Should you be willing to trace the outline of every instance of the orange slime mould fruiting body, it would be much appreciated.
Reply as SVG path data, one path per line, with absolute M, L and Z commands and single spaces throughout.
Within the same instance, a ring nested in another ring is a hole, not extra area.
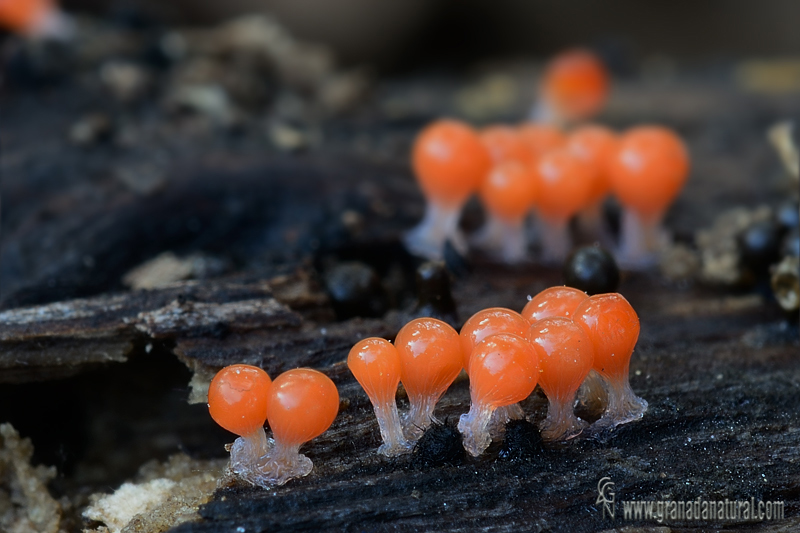
M 312 471 L 313 463 L 306 456 L 299 453 L 300 446 L 318 436 L 328 429 L 337 415 L 339 406 L 339 396 L 336 386 L 327 376 L 313 369 L 300 368 L 285 372 L 276 378 L 271 389 L 267 412 L 270 425 L 273 431 L 274 446 L 263 459 L 259 469 L 262 473 L 260 486 L 282 485 L 292 478 L 306 476 Z
M 587 205 L 578 215 L 578 223 L 584 234 L 607 247 L 613 247 L 614 242 L 609 229 L 603 218 L 602 205 L 604 200 L 610 192 L 611 186 L 609 171 L 611 160 L 616 154 L 618 143 L 618 139 L 615 133 L 608 128 L 598 125 L 587 125 L 576 128 L 569 136 L 567 143 L 567 149 L 592 167 L 594 173 L 593 184 Z
M 400 378 L 400 361 L 396 348 L 386 340 L 379 338 L 368 338 L 357 343 L 350 351 L 347 362 L 349 368 L 367 394 L 373 406 L 383 443 L 377 452 L 389 457 L 397 456 L 411 451 L 412 447 L 403 435 L 395 398 Z
M 658 126 L 641 126 L 627 131 L 621 138 L 616 152 L 609 165 L 609 175 L 613 191 L 624 208 L 621 232 L 621 242 L 618 259 L 622 264 L 633 267 L 647 267 L 655 261 L 655 255 L 664 240 L 661 231 L 661 221 L 667 209 L 674 201 L 687 179 L 689 170 L 689 157 L 686 147 L 680 138 L 669 129 Z
M 532 345 L 525 338 L 509 333 L 501 333 L 487 337 L 476 345 L 473 351 L 469 370 L 471 403 L 469 412 L 460 417 L 458 428 L 463 437 L 464 448 L 473 456 L 479 456 L 491 443 L 491 438 L 487 428 L 493 412 L 497 408 L 514 404 L 527 398 L 535 388 L 539 371 L 538 361 Z
M 581 327 L 568 318 L 552 317 L 535 322 L 530 328 L 527 335 L 537 354 L 540 368 L 539 383 L 547 396 L 549 404 L 547 417 L 541 425 L 542 437 L 546 440 L 560 440 L 572 438 L 582 431 L 587 424 L 575 416 L 573 409 L 576 393 L 592 367 L 594 354 L 592 342 Z
M 483 249 L 507 263 L 518 263 L 526 257 L 527 241 L 523 224 L 525 217 L 533 206 L 536 198 L 536 184 L 530 167 L 518 161 L 505 161 L 495 165 L 486 176 L 479 190 L 481 200 L 487 212 L 487 221 L 472 239 L 472 244 Z
M 22 35 L 33 38 L 45 38 L 64 39 L 72 37 L 75 31 L 73 21 L 59 9 L 54 1 L 50 0 L 0 0 L 0 26 Z
M 574 288 L 565 286 L 556 286 L 544 290 L 539 293 L 530 300 L 523 309 L 521 315 L 532 324 L 540 320 L 551 317 L 559 317 L 572 318 L 577 307 L 588 298 L 588 295 L 584 292 Z
M 593 368 L 606 381 L 608 393 L 608 405 L 604 414 L 593 426 L 594 430 L 610 429 L 620 424 L 640 419 L 647 408 L 647 402 L 634 394 L 629 384 L 629 369 L 630 359 L 639 335 L 640 326 L 638 316 L 624 297 L 616 293 L 594 295 L 577 307 L 573 320 L 584 329 L 593 343 L 595 356 Z
M 451 326 L 439 320 L 431 318 L 418 318 L 405 325 L 394 340 L 400 359 L 400 370 L 401 380 L 408 395 L 410 406 L 409 412 L 403 418 L 403 428 L 407 439 L 415 443 L 430 424 L 437 421 L 433 414 L 436 403 L 461 371 L 463 360 L 459 335 Z
M 571 248 L 571 241 L 568 230 L 569 219 L 587 206 L 592 187 L 593 171 L 591 166 L 566 149 L 559 149 L 547 153 L 541 157 L 535 167 L 536 189 L 537 193 L 536 208 L 543 226 L 541 230 L 543 260 L 550 262 L 562 262 Z
M 534 112 L 535 121 L 560 124 L 588 119 L 599 112 L 606 102 L 610 84 L 608 72 L 598 57 L 588 50 L 574 49 L 559 54 L 546 67 L 541 86 L 538 105 Z
M 472 353 L 474 347 L 488 336 L 500 333 L 510 333 L 524 338 L 530 325 L 520 314 L 506 308 L 488 308 L 477 313 L 467 320 L 461 329 L 460 336 L 462 346 L 463 364 L 465 369 L 469 374 L 469 364 Z M 515 404 L 500 406 L 493 413 L 489 426 L 489 432 L 493 435 L 500 434 L 509 420 L 518 420 L 524 418 L 524 413 L 521 407 Z
M 212 380 L 208 392 L 208 404 L 210 415 L 222 427 L 238 435 L 231 449 L 231 470 L 247 482 L 255 483 L 260 476 L 257 466 L 260 458 L 268 452 L 270 447 L 263 427 L 267 417 L 267 409 L 272 382 L 265 371 L 257 367 L 249 365 L 238 364 L 226 367 L 219 371 Z
M 478 135 L 469 125 L 453 120 L 440 120 L 430 125 L 421 132 L 414 143 L 412 154 L 412 165 L 418 182 L 426 199 L 426 213 L 421 223 L 406 235 L 405 244 L 412 253 L 432 259 L 441 259 L 446 240 L 450 240 L 460 252 L 465 253 L 466 247 L 458 231 L 458 221 L 463 204 L 477 189 L 491 166 L 491 156 Z

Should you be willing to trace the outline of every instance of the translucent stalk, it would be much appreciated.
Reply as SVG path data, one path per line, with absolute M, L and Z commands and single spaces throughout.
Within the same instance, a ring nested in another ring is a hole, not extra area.
M 458 425 L 458 429 L 462 435 L 463 444 L 466 451 L 471 455 L 477 457 L 486 450 L 491 442 L 491 438 L 487 429 L 493 410 L 490 406 L 483 405 L 472 402 L 469 413 L 461 415 Z
M 458 229 L 458 224 L 461 212 L 461 205 L 442 205 L 435 202 L 429 201 L 426 206 L 425 214 L 421 222 L 404 236 L 404 243 L 411 254 L 434 260 L 443 260 L 445 243 L 449 240 L 460 254 L 466 255 L 467 247 L 463 236 Z
M 661 216 L 646 218 L 640 216 L 630 209 L 623 210 L 621 229 L 620 244 L 617 259 L 621 266 L 633 269 L 645 269 L 657 263 L 658 253 L 668 241 L 668 237 L 661 228 Z
M 263 428 L 259 428 L 253 434 L 237 438 L 232 445 L 230 452 L 231 456 L 230 463 L 230 468 L 238 477 L 251 484 L 260 486 L 264 486 L 261 481 L 261 473 L 257 467 L 263 456 L 267 455 L 274 445 L 274 441 L 266 439 L 266 434 Z
M 418 398 L 410 397 L 410 410 L 404 415 L 402 420 L 403 432 L 407 440 L 411 443 L 416 443 L 428 427 L 433 423 L 440 423 L 433 415 L 435 406 L 441 395 L 433 397 L 429 396 Z
M 611 232 L 603 215 L 602 200 L 580 212 L 577 217 L 578 227 L 581 234 L 585 239 L 600 243 L 605 248 L 613 251 L 615 243 Z
M 525 418 L 524 412 L 519 404 L 515 403 L 507 406 L 501 406 L 494 410 L 489 422 L 488 427 L 489 434 L 494 438 L 502 435 L 505 431 L 506 424 L 511 420 L 520 420 Z
M 396 404 L 393 398 L 387 402 L 374 404 L 374 409 L 383 443 L 378 449 L 378 453 L 389 457 L 393 457 L 412 452 L 413 446 L 404 436 Z
M 473 245 L 504 262 L 510 264 L 520 263 L 525 260 L 527 253 L 527 241 L 524 230 L 523 219 L 519 219 L 512 221 L 500 218 L 490 213 L 485 224 L 474 236 L 472 240 Z
M 572 247 L 572 243 L 567 222 L 566 220 L 553 221 L 541 220 L 540 229 L 540 237 L 542 256 L 542 261 L 548 263 L 563 263 Z
M 545 441 L 566 440 L 573 438 L 582 432 L 588 424 L 584 421 L 576 417 L 573 410 L 574 398 L 574 394 L 567 398 L 548 398 L 549 402 L 547 416 L 540 426 L 542 437 Z
M 606 379 L 607 383 L 608 397 L 608 405 L 603 415 L 598 421 L 593 424 L 593 428 L 602 429 L 610 429 L 622 424 L 638 420 L 642 418 L 647 409 L 648 405 L 647 401 L 637 396 L 631 389 L 627 374 L 620 379 Z
M 301 444 L 284 444 L 276 440 L 274 446 L 266 456 L 262 457 L 258 465 L 260 486 L 266 487 L 284 484 L 291 479 L 308 475 L 313 470 L 313 463 L 309 458 L 298 452 Z

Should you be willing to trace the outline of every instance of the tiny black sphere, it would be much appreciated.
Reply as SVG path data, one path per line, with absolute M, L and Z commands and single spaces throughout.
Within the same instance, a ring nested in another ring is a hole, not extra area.
M 354 261 L 340 263 L 325 274 L 324 279 L 327 290 L 331 297 L 332 305 L 339 319 L 345 319 L 357 316 L 372 317 L 381 317 L 388 309 L 388 298 L 378 276 L 372 268 L 363 263 Z
M 563 274 L 565 285 L 579 289 L 591 295 L 616 292 L 618 288 L 620 279 L 620 272 L 615 260 L 611 254 L 599 246 L 586 246 L 574 250 L 566 260 L 563 270 Z
M 753 223 L 740 234 L 738 238 L 739 252 L 742 266 L 751 270 L 754 274 L 759 275 L 765 274 L 771 264 L 775 263 L 779 259 L 781 242 L 781 228 L 776 221 L 769 219 Z
M 454 465 L 458 464 L 463 460 L 465 451 L 463 447 L 461 435 L 456 428 L 449 424 L 433 424 L 423 435 L 417 443 L 413 452 L 415 463 L 425 466 L 442 466 L 446 464 Z

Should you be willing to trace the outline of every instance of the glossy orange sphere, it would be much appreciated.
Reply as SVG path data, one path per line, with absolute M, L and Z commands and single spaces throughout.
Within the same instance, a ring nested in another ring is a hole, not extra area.
M 536 206 L 541 216 L 549 221 L 565 222 L 579 211 L 588 206 L 593 185 L 594 174 L 591 166 L 564 148 L 549 152 L 541 157 L 535 167 L 535 175 L 537 193 Z
M 533 347 L 524 337 L 508 333 L 501 333 L 486 337 L 474 347 L 469 374 L 472 401 L 495 407 L 510 405 L 521 401 L 528 397 L 535 388 L 540 369 L 538 359 Z
M 567 142 L 567 149 L 590 165 L 594 172 L 593 185 L 589 196 L 588 205 L 593 205 L 604 199 L 608 194 L 611 188 L 611 182 L 609 174 L 609 169 L 612 159 L 617 152 L 618 140 L 614 132 L 608 128 L 598 125 L 588 125 L 577 128 L 570 133 Z
M 510 160 L 525 163 L 529 162 L 529 152 L 518 132 L 513 127 L 497 125 L 485 128 L 480 133 L 480 138 L 488 150 L 495 164 Z
M 416 401 L 425 397 L 438 397 L 442 395 L 461 371 L 463 359 L 459 335 L 451 326 L 439 320 L 431 318 L 419 318 L 411 321 L 402 328 L 395 339 L 395 346 L 400 357 L 401 373 L 401 380 L 411 400 Z
M 470 360 L 474 347 L 488 336 L 500 333 L 509 333 L 524 337 L 529 327 L 529 323 L 518 313 L 506 308 L 489 308 L 478 312 L 468 319 L 463 326 L 459 335 L 461 342 L 464 368 L 469 372 Z
M 547 66 L 544 75 L 542 85 L 542 93 L 548 104 L 555 107 L 558 114 L 569 120 L 580 120 L 588 118 L 599 112 L 606 102 L 610 84 L 607 69 L 596 55 L 587 50 L 576 49 L 564 52 L 555 57 Z
M 598 294 L 585 300 L 575 311 L 573 320 L 583 328 L 593 343 L 595 356 L 593 368 L 603 376 L 616 380 L 627 379 L 630 359 L 640 333 L 640 324 L 637 314 L 627 300 L 619 293 Z
M 660 126 L 641 126 L 629 130 L 621 137 L 618 148 L 609 165 L 609 175 L 614 193 L 622 204 L 636 212 L 645 219 L 660 217 L 676 198 L 687 179 L 689 170 L 689 154 L 682 140 L 672 131 Z
M 418 136 L 413 146 L 412 163 L 418 181 L 426 197 L 430 200 L 446 205 L 460 205 L 477 189 L 491 166 L 491 156 L 478 135 L 469 125 L 453 120 L 439 120 L 425 128 Z
M 534 164 L 545 154 L 556 149 L 563 147 L 566 143 L 566 137 L 560 129 L 552 125 L 535 123 L 525 123 L 518 127 L 517 132 L 528 154 L 528 163 Z
M 316 437 L 328 429 L 336 417 L 339 407 L 339 395 L 336 386 L 324 373 L 308 368 L 300 368 L 285 372 L 276 378 L 271 389 L 267 413 L 267 417 L 275 439 L 286 445 L 299 445 Z
M 222 427 L 231 432 L 241 436 L 248 436 L 263 426 L 267 418 L 267 410 L 272 382 L 267 373 L 260 368 L 251 365 L 235 364 L 224 368 L 217 373 L 210 383 L 208 394 L 208 406 L 211 417 Z
M 550 316 L 531 325 L 527 336 L 537 353 L 540 368 L 539 383 L 549 399 L 567 400 L 573 396 L 592 368 L 594 353 L 592 341 L 581 327 L 568 318 Z
M 538 294 L 528 302 L 522 311 L 521 315 L 532 324 L 540 320 L 550 317 L 562 317 L 571 318 L 576 308 L 589 297 L 585 292 L 574 288 L 565 286 L 557 286 L 546 289 Z
M 400 378 L 400 361 L 396 348 L 389 342 L 381 338 L 367 338 L 355 344 L 349 353 L 347 361 L 348 367 L 369 397 L 373 404 L 384 404 L 394 400 Z
M 523 218 L 534 205 L 536 198 L 536 182 L 531 168 L 517 161 L 508 161 L 496 164 L 486 177 L 481 186 L 479 192 L 482 203 L 489 212 L 501 219 L 514 222 Z

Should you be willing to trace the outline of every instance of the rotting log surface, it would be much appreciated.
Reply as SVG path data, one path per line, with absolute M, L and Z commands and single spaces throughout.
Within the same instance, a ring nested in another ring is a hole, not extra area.
M 431 108 L 411 109 L 407 124 L 378 115 L 370 122 L 335 124 L 329 130 L 332 146 L 306 156 L 276 156 L 246 142 L 164 135 L 175 155 L 163 186 L 145 194 L 127 189 L 107 173 L 119 164 L 113 149 L 63 149 L 59 135 L 77 116 L 75 108 L 91 109 L 90 97 L 68 84 L 40 109 L 28 97 L 18 96 L 4 120 L 4 230 L 2 234 L 0 365 L 5 382 L 36 381 L 83 371 L 85 366 L 138 356 L 135 347 L 159 338 L 191 369 L 209 371 L 232 362 L 259 363 L 273 374 L 300 364 L 318 367 L 334 379 L 342 395 L 341 412 L 330 431 L 303 448 L 316 465 L 311 475 L 270 491 L 243 487 L 222 488 L 200 511 L 203 520 L 176 528 L 183 532 L 306 530 L 594 531 L 622 525 L 655 526 L 654 522 L 605 521 L 596 502 L 598 480 L 608 475 L 616 485 L 617 517 L 621 500 L 754 499 L 786 501 L 786 520 L 773 525 L 788 531 L 800 529 L 800 371 L 796 325 L 786 320 L 766 294 L 670 283 L 653 274 L 624 278 L 621 289 L 641 315 L 642 333 L 631 367 L 633 389 L 651 404 L 643 420 L 621 428 L 606 442 L 578 440 L 566 446 L 551 446 L 523 461 L 500 460 L 496 443 L 479 459 L 463 459 L 445 466 L 424 466 L 419 458 L 385 459 L 376 455 L 378 434 L 369 402 L 342 363 L 352 343 L 369 335 L 392 337 L 409 313 L 408 257 L 396 254 L 398 235 L 421 215 L 422 204 L 404 161 L 410 133 L 440 110 L 441 96 Z M 773 200 L 786 193 L 783 184 L 763 178 L 778 173 L 761 133 L 772 120 L 798 112 L 796 103 L 745 96 L 727 89 L 678 85 L 669 94 L 637 86 L 624 87 L 608 118 L 618 127 L 645 120 L 667 122 L 685 132 L 695 160 L 693 179 L 670 215 L 669 224 L 684 241 L 726 207 Z M 325 292 L 316 281 L 324 261 L 363 260 L 385 277 L 397 265 L 407 276 L 398 305 L 383 318 L 335 320 Z M 521 307 L 526 296 L 561 281 L 558 272 L 533 266 L 506 268 L 479 261 L 453 283 L 460 319 L 488 306 Z M 119 281 L 126 271 L 165 249 L 183 253 L 199 250 L 228 257 L 237 265 L 234 273 L 151 291 L 126 292 Z M 451 423 L 468 408 L 468 384 L 460 380 L 444 397 L 437 414 Z M 355 130 L 374 134 L 373 147 L 403 139 L 381 162 L 354 153 Z M 673 523 L 674 528 L 759 528 L 764 525 L 720 521 Z M 538 392 L 523 404 L 535 423 L 544 418 L 546 399 Z M 358 227 L 348 227 L 339 215 L 347 209 L 360 215 Z M 169 424 L 153 424 L 151 438 L 170 431 Z M 465 223 L 474 228 L 479 217 L 471 206 Z M 395 100 L 404 86 L 386 91 Z M 41 155 L 29 150 L 39 140 Z

